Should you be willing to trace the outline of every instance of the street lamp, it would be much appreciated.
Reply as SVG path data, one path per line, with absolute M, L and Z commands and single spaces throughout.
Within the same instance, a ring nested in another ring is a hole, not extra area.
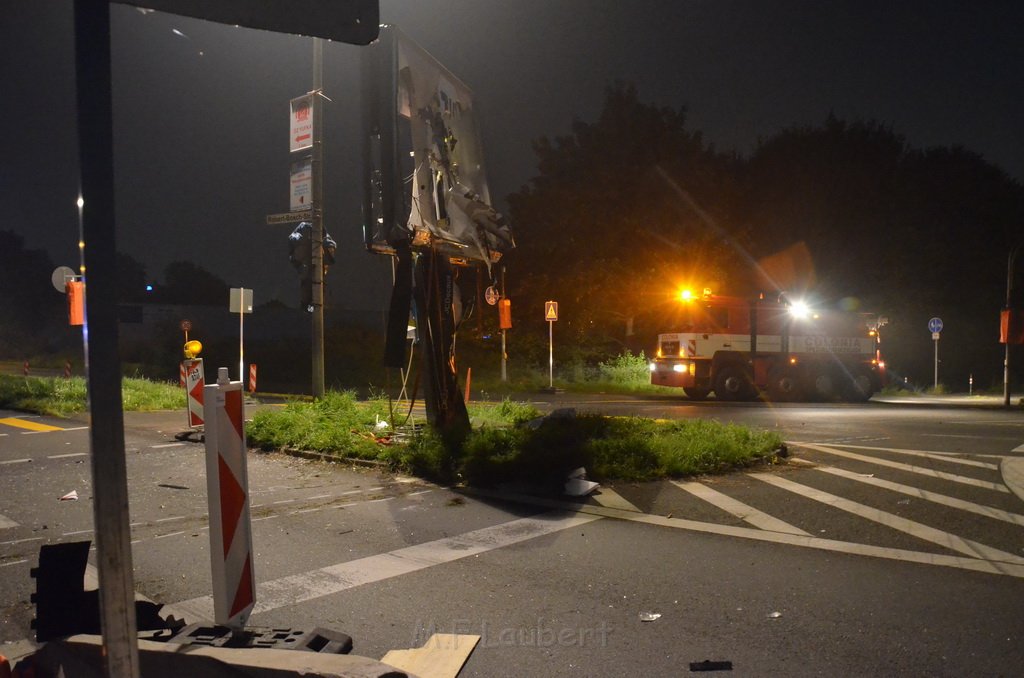
M 1012 322 L 1014 314 L 1012 308 L 1014 280 L 1014 267 L 1016 258 L 1024 242 L 1020 240 L 1011 250 L 1008 257 L 1006 304 L 1006 311 L 1008 315 L 1007 322 L 1007 333 L 1005 346 L 1004 363 L 1004 407 L 1010 407 L 1010 350 L 1011 340 L 1010 331 L 1012 327 Z

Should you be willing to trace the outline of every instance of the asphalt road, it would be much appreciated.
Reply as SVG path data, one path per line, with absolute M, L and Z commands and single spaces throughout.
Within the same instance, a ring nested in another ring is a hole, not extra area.
M 273 455 L 249 454 L 258 603 L 249 623 L 300 628 L 324 625 L 353 635 L 356 653 L 379 658 L 389 649 L 420 646 L 433 630 L 481 635 L 464 676 L 564 676 L 679 675 L 704 659 L 732 662 L 734 675 L 1018 675 L 1024 657 L 1024 502 L 1008 489 L 999 465 L 1024 456 L 1024 413 L 955 403 L 836 405 L 691 404 L 683 400 L 561 395 L 544 398 L 543 406 L 650 416 L 707 417 L 778 429 L 792 444 L 789 463 L 691 481 L 612 485 L 581 504 L 558 498 L 472 495 L 370 470 Z M 28 638 L 30 569 L 40 544 L 92 537 L 87 431 L 67 422 L 0 412 L 0 643 Z M 126 417 L 135 582 L 140 593 L 192 615 L 207 616 L 211 607 L 203 446 L 174 440 L 185 415 L 161 413 Z M 73 489 L 80 500 L 58 501 Z

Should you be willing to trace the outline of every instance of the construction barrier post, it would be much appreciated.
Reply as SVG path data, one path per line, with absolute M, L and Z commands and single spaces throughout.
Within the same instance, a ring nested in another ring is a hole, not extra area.
M 257 364 L 250 364 L 249 369 L 248 391 L 253 394 L 256 390 L 257 376 Z
M 187 398 L 187 405 L 188 427 L 197 428 L 203 426 L 205 417 L 204 412 L 204 394 L 205 380 L 203 359 L 192 359 L 181 362 Z
M 244 428 L 244 403 L 241 381 L 229 382 L 228 368 L 222 366 L 218 371 L 217 384 L 205 386 L 204 410 L 206 429 L 205 436 L 212 576 L 215 623 L 240 631 L 244 626 L 255 604 L 255 587 L 247 476 L 246 442 Z

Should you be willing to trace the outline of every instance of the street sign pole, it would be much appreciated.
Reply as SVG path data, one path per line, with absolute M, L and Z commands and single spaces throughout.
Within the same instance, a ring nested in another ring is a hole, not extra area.
M 548 322 L 549 326 L 549 388 L 553 388 L 553 326 L 554 322 L 549 320 Z
M 933 391 L 938 391 L 938 367 L 939 359 L 938 354 L 940 334 L 943 328 L 943 323 L 940 317 L 932 317 L 928 322 L 928 329 L 932 334 L 932 338 L 934 342 L 934 376 Z
M 313 124 L 312 175 L 313 192 L 312 201 L 313 213 L 312 272 L 312 301 L 314 308 L 312 323 L 312 391 L 315 398 L 323 397 L 325 390 L 324 348 L 323 269 L 324 216 L 323 187 L 324 162 L 322 100 L 323 58 L 323 40 L 313 37 L 313 94 L 312 98 Z
M 553 392 L 553 324 L 558 318 L 558 303 L 555 301 L 547 301 L 545 304 L 545 319 L 549 324 L 549 387 Z

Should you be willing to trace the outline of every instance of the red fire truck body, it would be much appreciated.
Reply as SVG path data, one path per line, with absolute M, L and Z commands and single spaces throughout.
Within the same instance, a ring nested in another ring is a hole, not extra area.
M 679 332 L 659 334 L 655 357 L 650 365 L 652 384 L 682 388 L 692 399 L 703 399 L 713 392 L 720 400 L 751 400 L 766 392 L 771 400 L 836 399 L 866 401 L 884 384 L 884 364 L 880 357 L 877 319 L 865 314 L 833 311 L 807 311 L 799 304 L 705 294 L 704 298 L 685 300 Z

